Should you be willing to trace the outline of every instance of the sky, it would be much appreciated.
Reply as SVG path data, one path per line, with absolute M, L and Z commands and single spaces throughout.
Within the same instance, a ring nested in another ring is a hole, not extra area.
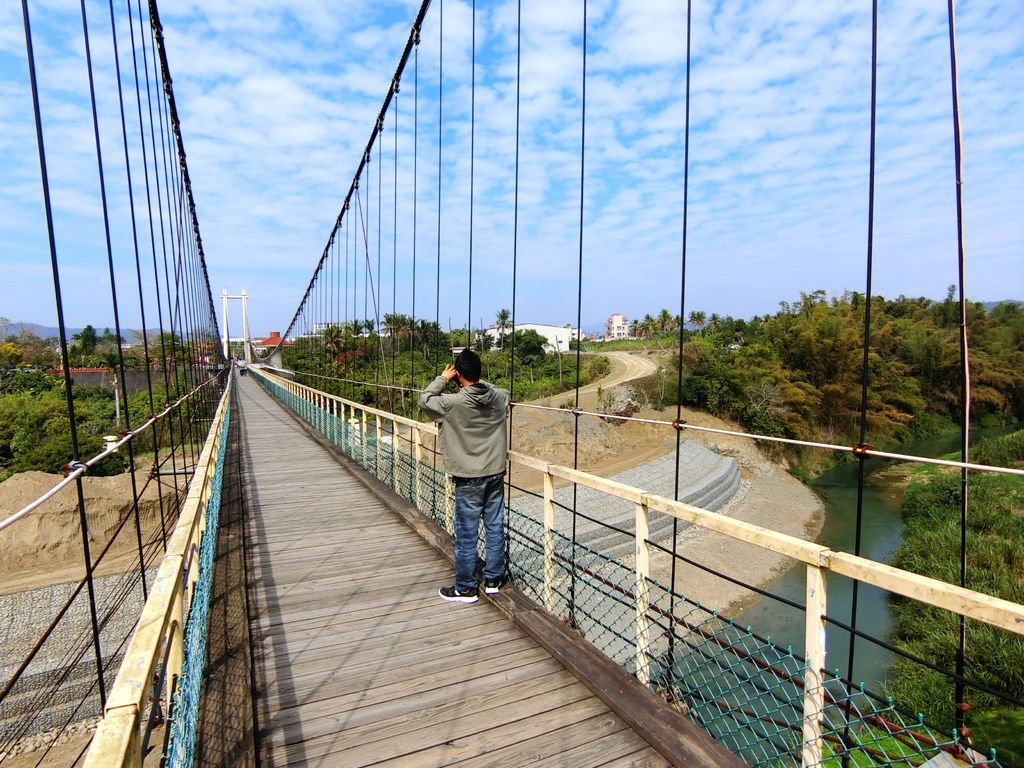
M 438 320 L 445 328 L 492 324 L 499 308 L 515 309 L 516 320 L 598 329 L 613 311 L 635 319 L 665 308 L 745 317 L 769 313 L 806 292 L 866 291 L 869 250 L 873 294 L 942 297 L 958 279 L 957 185 L 946 3 L 930 0 L 879 2 L 873 210 L 871 201 L 871 4 L 820 0 L 693 2 L 689 104 L 686 99 L 686 4 L 664 0 L 523 0 L 520 24 L 515 2 L 481 0 L 473 3 L 432 0 L 415 58 L 410 61 L 354 204 L 328 250 L 328 272 L 351 317 L 365 306 L 365 274 L 352 267 L 353 293 L 341 288 L 357 255 L 370 263 L 377 308 Z M 418 10 L 418 1 L 176 0 L 159 8 L 213 296 L 247 291 L 253 335 L 287 329 L 328 242 Z M 956 21 L 967 296 L 974 300 L 1024 299 L 1024 6 L 1017 0 L 959 2 Z M 68 326 L 113 325 L 78 0 L 30 0 Z M 0 21 L 0 317 L 53 325 L 55 313 L 20 4 L 2 3 Z M 129 238 L 107 2 L 87 0 L 112 210 L 115 260 L 127 263 Z M 119 287 L 130 327 L 132 291 Z

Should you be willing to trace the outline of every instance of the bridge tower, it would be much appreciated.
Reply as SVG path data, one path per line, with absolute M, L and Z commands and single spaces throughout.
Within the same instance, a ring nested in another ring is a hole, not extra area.
M 242 331 L 244 358 L 247 363 L 253 363 L 252 346 L 252 341 L 249 327 L 248 312 L 248 298 L 246 290 L 242 289 L 240 295 L 235 296 L 229 295 L 227 288 L 222 290 L 223 336 L 222 342 L 224 355 L 226 359 L 230 357 L 229 311 L 228 306 L 229 300 L 241 300 L 242 306 Z

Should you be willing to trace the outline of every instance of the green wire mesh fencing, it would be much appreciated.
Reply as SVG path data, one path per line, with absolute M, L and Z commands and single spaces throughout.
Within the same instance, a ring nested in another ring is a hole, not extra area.
M 218 532 L 224 465 L 228 442 L 227 438 L 230 421 L 230 406 L 225 410 L 221 439 L 206 512 L 206 526 L 200 546 L 199 576 L 194 586 L 185 632 L 182 672 L 175 689 L 171 720 L 171 733 L 167 753 L 167 765 L 173 768 L 195 765 L 196 739 L 201 692 L 206 656 L 207 621 L 209 610 Z

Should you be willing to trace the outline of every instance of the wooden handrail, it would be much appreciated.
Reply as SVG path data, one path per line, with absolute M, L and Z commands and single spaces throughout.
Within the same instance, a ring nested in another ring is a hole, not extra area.
M 212 488 L 220 443 L 224 439 L 223 426 L 232 386 L 230 381 L 221 398 L 209 433 L 199 456 L 182 510 L 119 670 L 106 702 L 103 719 L 99 724 L 84 762 L 85 768 L 109 768 L 113 766 L 141 766 L 142 720 L 157 672 L 166 665 L 165 680 L 180 676 L 183 658 L 184 625 L 194 584 L 199 575 L 197 564 L 200 543 L 206 527 L 206 507 Z

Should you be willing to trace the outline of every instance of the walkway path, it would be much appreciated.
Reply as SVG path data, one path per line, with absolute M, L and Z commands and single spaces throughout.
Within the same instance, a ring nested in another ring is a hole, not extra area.
M 251 379 L 239 381 L 249 516 L 249 555 L 260 747 L 262 765 L 543 766 L 664 766 L 670 764 L 488 599 L 469 606 L 443 603 L 436 590 L 452 578 L 451 564 L 408 526 L 385 502 L 307 433 Z

